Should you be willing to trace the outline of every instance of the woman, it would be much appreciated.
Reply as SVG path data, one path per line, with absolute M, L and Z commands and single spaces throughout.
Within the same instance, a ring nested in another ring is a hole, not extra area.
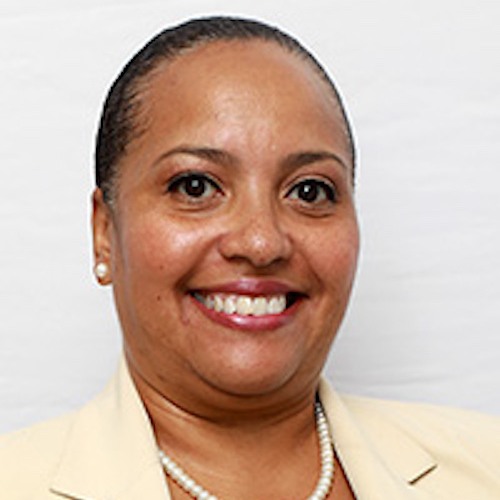
M 345 311 L 355 273 L 359 241 L 353 194 L 355 157 L 351 130 L 335 87 L 314 58 L 294 40 L 274 28 L 247 20 L 213 18 L 193 21 L 159 34 L 130 61 L 113 86 L 105 104 L 97 140 L 96 159 L 97 186 L 93 198 L 95 273 L 101 285 L 111 284 L 123 332 L 125 356 L 117 375 L 103 394 L 77 413 L 7 437 L 0 444 L 2 494 L 7 498 L 150 499 L 174 498 L 279 499 L 499 498 L 500 484 L 496 471 L 500 463 L 499 423 L 493 418 L 417 406 L 338 397 L 319 375 Z

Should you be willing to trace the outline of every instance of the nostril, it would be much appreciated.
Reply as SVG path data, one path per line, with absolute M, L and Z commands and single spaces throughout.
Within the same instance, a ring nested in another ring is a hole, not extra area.
M 280 261 L 287 260 L 291 254 L 292 245 L 288 235 L 279 226 L 274 220 L 264 216 L 259 220 L 247 220 L 245 224 L 239 224 L 231 228 L 219 241 L 219 249 L 222 255 L 227 259 L 235 259 L 235 258 L 248 260 L 253 266 L 261 268 L 266 267 Z

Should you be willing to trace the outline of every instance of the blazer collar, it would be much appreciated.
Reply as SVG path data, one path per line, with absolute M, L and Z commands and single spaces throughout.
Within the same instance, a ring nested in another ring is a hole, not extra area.
M 370 405 L 366 404 L 362 411 L 350 402 L 349 398 L 344 398 L 332 390 L 324 378 L 320 384 L 319 393 L 329 421 L 332 426 L 332 436 L 336 452 L 358 499 L 385 500 L 389 498 L 408 499 L 427 498 L 418 493 L 416 489 L 411 487 L 421 478 L 434 470 L 437 466 L 436 460 L 417 442 L 392 422 L 388 422 L 379 411 L 370 411 Z
M 52 483 L 51 491 L 60 494 L 66 498 L 92 500 L 116 499 L 125 500 L 163 500 L 170 499 L 163 472 L 156 453 L 156 443 L 149 419 L 128 372 L 124 359 L 122 359 L 116 375 L 101 394 L 77 413 L 65 445 L 60 463 Z

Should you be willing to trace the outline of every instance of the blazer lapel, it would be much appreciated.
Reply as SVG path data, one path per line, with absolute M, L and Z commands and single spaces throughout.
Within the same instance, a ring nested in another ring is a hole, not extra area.
M 322 380 L 320 386 L 320 397 L 331 425 L 335 450 L 358 500 L 417 499 L 428 499 L 427 495 L 412 487 L 420 478 L 433 471 L 437 465 L 435 459 L 417 443 L 396 427 L 376 415 L 358 415 L 338 394 L 334 392 L 326 381 Z
M 77 413 L 66 443 L 59 466 L 52 483 L 51 491 L 66 498 L 93 500 L 165 500 L 170 499 L 163 472 L 156 453 L 156 445 L 150 422 L 130 377 L 124 360 L 122 359 L 118 372 L 103 393 Z
M 103 393 L 77 413 L 63 450 L 61 460 L 52 482 L 51 491 L 66 498 L 87 500 L 171 500 L 164 476 L 157 456 L 156 443 L 149 419 L 132 382 L 123 358 L 118 371 Z M 412 487 L 417 480 L 436 469 L 436 461 L 417 443 L 397 428 L 376 415 L 372 418 L 360 415 L 322 380 L 320 386 L 320 396 L 332 428 L 332 434 L 336 452 L 358 500 L 416 499 L 421 500 L 429 498 Z

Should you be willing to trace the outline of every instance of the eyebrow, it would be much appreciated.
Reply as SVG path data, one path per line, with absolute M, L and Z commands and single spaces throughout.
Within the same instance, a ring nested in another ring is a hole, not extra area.
M 168 151 L 160 156 L 155 162 L 156 164 L 165 159 L 178 154 L 182 154 L 194 156 L 207 161 L 224 166 L 236 166 L 241 163 L 237 157 L 226 151 L 214 148 L 199 146 L 179 146 Z M 324 161 L 332 160 L 348 171 L 349 169 L 347 163 L 337 154 L 327 151 L 320 150 L 318 151 L 300 151 L 289 155 L 281 162 L 286 168 L 295 169 L 306 165 Z
M 347 163 L 338 155 L 334 153 L 326 151 L 305 151 L 288 155 L 283 162 L 284 165 L 293 169 L 310 164 L 323 161 L 333 160 L 346 170 L 349 170 Z
M 175 155 L 180 154 L 195 156 L 195 157 L 206 160 L 212 163 L 219 164 L 225 166 L 234 166 L 240 163 L 236 157 L 228 152 L 223 150 L 207 147 L 179 146 L 168 151 L 160 156 L 155 162 L 156 164 L 163 160 Z

